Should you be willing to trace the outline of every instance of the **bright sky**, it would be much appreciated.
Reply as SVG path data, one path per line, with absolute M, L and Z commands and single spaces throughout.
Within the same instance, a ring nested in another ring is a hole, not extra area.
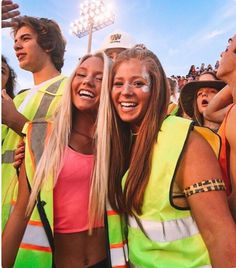
M 93 33 L 92 48 L 93 51 L 98 49 L 107 35 L 117 29 L 128 32 L 133 36 L 137 43 L 143 43 L 158 56 L 168 76 L 173 75 L 186 75 L 191 65 L 193 64 L 200 67 L 201 63 L 210 64 L 214 67 L 216 61 L 219 57 L 221 52 L 226 47 L 228 38 L 232 36 L 236 33 L 236 0 L 137 0 L 104 0 L 104 2 L 113 5 L 115 16 L 115 23 L 97 32 Z M 56 20 L 59 24 L 67 41 L 67 45 L 63 70 L 64 75 L 69 75 L 75 67 L 78 58 L 86 53 L 88 40 L 87 36 L 79 38 L 69 33 L 70 23 L 79 18 L 79 5 L 83 0 L 14 0 L 19 4 L 22 15 L 27 15 L 40 17 L 44 17 Z M 27 88 L 33 84 L 32 77 L 30 73 L 20 69 L 13 50 L 13 40 L 10 34 L 10 29 L 2 29 L 2 52 L 7 58 L 10 64 L 16 72 L 18 76 L 18 88 Z

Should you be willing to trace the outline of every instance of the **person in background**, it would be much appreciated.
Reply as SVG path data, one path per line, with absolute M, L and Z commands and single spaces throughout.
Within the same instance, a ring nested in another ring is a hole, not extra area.
M 225 51 L 221 53 L 221 58 L 219 62 L 219 66 L 217 70 L 217 76 L 225 82 L 227 83 L 227 86 L 218 93 L 213 99 L 206 111 L 205 116 L 210 120 L 217 121 L 218 118 L 220 118 L 222 113 L 225 114 L 224 119 L 218 132 L 221 137 L 222 141 L 221 151 L 220 156 L 220 162 L 224 177 L 226 181 L 229 181 L 230 192 L 229 199 L 229 203 L 231 211 L 236 223 L 236 138 L 236 127 L 235 129 L 236 121 L 236 35 L 228 40 L 228 45 Z
M 190 118 L 192 118 L 195 123 L 200 126 L 208 127 L 216 132 L 219 128 L 219 124 L 208 120 L 204 116 L 204 112 L 212 99 L 216 95 L 218 91 L 222 89 L 226 84 L 222 81 L 218 80 L 214 72 L 206 71 L 200 75 L 198 80 L 187 83 L 182 89 L 180 95 L 180 101 L 185 112 Z
M 66 42 L 58 25 L 55 21 L 45 18 L 38 18 L 27 16 L 23 16 L 15 18 L 16 25 L 13 26 L 14 42 L 14 49 L 21 68 L 32 73 L 34 84 L 30 89 L 19 94 L 13 100 L 8 96 L 6 92 L 2 91 L 2 121 L 7 129 L 2 146 L 2 189 L 3 193 L 9 191 L 9 193 L 4 201 L 5 205 L 1 208 L 4 215 L 9 215 L 11 206 L 10 202 L 13 191 L 14 185 L 17 181 L 17 175 L 16 170 L 13 166 L 15 149 L 22 138 L 22 130 L 26 122 L 31 120 L 50 117 L 54 112 L 61 98 L 66 80 L 65 76 L 60 73 L 64 63 L 64 55 Z M 4 227 L 6 218 L 2 218 L 2 230 Z
M 196 75 L 196 70 L 195 65 L 191 65 L 190 69 L 187 75 L 189 76 L 187 77 L 193 77 L 193 80 Z
M 214 67 L 214 70 L 216 73 L 219 66 L 219 60 L 217 60 Z
M 200 72 L 200 74 L 204 72 L 205 70 L 206 72 L 205 63 L 201 63 Z
M 98 140 L 107 140 L 109 133 L 108 121 L 104 114 L 104 107 L 108 108 L 110 104 L 109 98 L 108 79 L 111 62 L 105 53 L 99 52 L 92 55 L 84 56 L 69 79 L 64 92 L 61 103 L 53 117 L 49 121 L 38 120 L 28 123 L 24 130 L 26 137 L 26 149 L 24 163 L 20 169 L 18 195 L 17 191 L 12 201 L 12 211 L 3 233 L 2 242 L 3 249 L 2 254 L 3 267 L 34 267 L 49 268 L 54 263 L 57 268 L 83 267 L 98 268 L 107 268 L 104 221 L 105 203 L 107 193 L 108 169 L 109 159 L 103 159 L 104 154 L 109 157 L 109 147 L 104 153 L 104 144 L 99 143 L 98 148 L 96 145 Z
M 211 147 L 207 141 L 196 131 L 191 121 L 174 116 L 166 117 L 169 100 L 169 90 L 165 74 L 161 65 L 155 54 L 146 49 L 128 49 L 118 55 L 112 68 L 111 77 L 111 97 L 114 103 L 111 127 L 111 151 L 108 195 L 111 208 L 108 208 L 108 220 L 110 247 L 117 249 L 117 258 L 128 251 L 124 250 L 128 245 L 129 263 L 136 267 L 173 267 L 177 268 L 209 266 L 230 268 L 236 266 L 236 228 L 228 207 L 224 184 L 221 177 L 221 172 L 213 148 L 218 152 L 220 146 L 219 137 L 207 128 L 203 130 L 217 140 L 217 147 Z M 123 222 L 120 217 L 125 217 Z
M 208 63 L 207 70 L 208 71 L 213 72 L 213 68 L 210 63 L 209 65 Z
M 107 36 L 106 36 L 100 49 L 106 53 L 112 60 L 115 60 L 118 54 L 126 49 L 128 49 L 132 47 L 136 44 L 132 36 L 127 33 L 123 31 L 116 30 L 110 34 Z
M 176 113 L 174 112 L 177 111 L 178 107 L 179 92 L 178 87 L 178 83 L 176 79 L 168 77 L 169 78 L 167 78 L 170 89 L 171 94 L 170 97 L 170 103 L 168 107 L 168 114 Z
M 6 58 L 3 54 L 2 57 L 2 90 L 5 89 L 7 94 L 12 98 L 14 98 L 14 91 L 16 83 L 16 75 L 14 71 L 7 62 Z

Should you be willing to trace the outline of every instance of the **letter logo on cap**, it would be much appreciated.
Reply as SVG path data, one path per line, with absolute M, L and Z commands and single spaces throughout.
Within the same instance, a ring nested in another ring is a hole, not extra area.
M 123 35 L 119 34 L 114 34 L 110 36 L 110 43 L 113 43 L 120 42 L 121 36 Z

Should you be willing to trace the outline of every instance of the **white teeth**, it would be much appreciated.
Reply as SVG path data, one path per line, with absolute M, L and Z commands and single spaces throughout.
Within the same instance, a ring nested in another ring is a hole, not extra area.
M 85 90 L 81 90 L 79 93 L 80 96 L 84 96 L 94 98 L 95 96 L 92 92 Z
M 124 107 L 135 107 L 136 105 L 136 103 L 132 103 L 128 102 L 130 103 L 125 102 L 121 102 L 121 106 Z

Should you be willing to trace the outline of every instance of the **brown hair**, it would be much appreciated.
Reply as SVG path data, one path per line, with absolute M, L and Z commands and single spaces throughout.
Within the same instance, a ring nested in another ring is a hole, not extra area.
M 64 64 L 64 55 L 66 43 L 59 26 L 55 21 L 45 18 L 39 18 L 27 16 L 22 16 L 14 19 L 14 22 L 17 22 L 17 26 L 12 27 L 14 36 L 20 28 L 24 26 L 29 27 L 36 32 L 38 36 L 37 41 L 40 47 L 44 50 L 48 50 L 52 61 L 57 70 L 60 72 Z
M 128 124 L 120 121 L 113 108 L 114 118 L 112 126 L 110 175 L 109 178 L 109 200 L 112 207 L 121 214 L 125 212 L 130 215 L 141 214 L 144 195 L 145 190 L 148 182 L 151 169 L 152 149 L 157 140 L 157 136 L 163 121 L 166 117 L 170 94 L 166 76 L 159 60 L 154 53 L 147 49 L 133 48 L 120 53 L 117 58 L 113 66 L 111 74 L 111 89 L 115 74 L 120 65 L 132 59 L 138 59 L 145 67 L 151 78 L 151 91 L 150 102 L 139 129 L 138 134 L 132 145 L 132 156 L 130 152 L 131 142 L 131 132 Z M 129 170 L 124 189 L 124 193 L 122 194 L 121 178 L 129 164 Z
M 16 83 L 16 74 L 15 72 L 8 63 L 6 58 L 3 54 L 2 56 L 2 63 L 4 63 L 8 66 L 9 72 L 9 76 L 7 80 L 5 88 L 8 95 L 12 98 L 14 98 L 15 97 L 14 92 L 15 87 Z
M 203 126 L 204 124 L 204 118 L 203 116 L 199 111 L 197 103 L 197 95 L 198 89 L 195 93 L 193 104 L 193 113 L 194 111 L 192 119 L 198 126 Z

